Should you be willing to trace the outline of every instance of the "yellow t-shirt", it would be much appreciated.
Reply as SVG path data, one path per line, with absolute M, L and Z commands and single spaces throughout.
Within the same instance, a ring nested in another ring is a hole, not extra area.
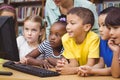
M 88 58 L 99 58 L 99 46 L 100 40 L 97 34 L 91 31 L 89 32 L 88 33 L 85 40 L 82 42 L 84 43 L 78 44 L 77 45 L 72 37 L 71 39 L 67 33 L 62 37 L 62 41 L 64 49 L 63 56 L 67 58 L 68 59 L 76 59 L 79 63 L 79 65 L 85 65 L 87 62 Z

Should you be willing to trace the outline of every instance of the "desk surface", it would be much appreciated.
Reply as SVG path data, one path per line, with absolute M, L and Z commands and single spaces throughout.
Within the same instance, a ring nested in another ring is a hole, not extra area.
M 86 77 L 82 77 L 75 75 L 59 75 L 61 76 L 51 77 L 43 78 L 28 74 L 14 70 L 8 68 L 2 67 L 2 64 L 4 63 L 0 63 L 0 71 L 8 71 L 13 72 L 13 75 L 11 76 L 6 76 L 0 75 L 0 80 L 120 80 L 120 78 L 118 79 L 112 78 L 112 76 L 94 76 Z

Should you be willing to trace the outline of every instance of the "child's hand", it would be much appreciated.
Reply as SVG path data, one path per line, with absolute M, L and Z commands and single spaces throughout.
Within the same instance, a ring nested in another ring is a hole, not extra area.
M 57 67 L 61 67 L 69 63 L 68 62 L 66 59 L 62 58 L 62 59 L 57 61 Z
M 57 61 L 56 70 L 57 71 L 59 72 L 60 71 L 63 66 L 64 68 L 64 65 L 68 64 L 68 61 L 67 60 L 63 58 L 63 59 Z
M 50 68 L 54 68 L 53 67 L 46 59 L 44 60 L 42 60 L 42 67 L 46 69 Z
M 56 71 L 60 73 L 61 74 L 76 74 L 78 71 L 78 67 L 72 67 L 69 65 L 67 60 L 66 59 L 62 59 L 57 61 Z
M 79 68 L 78 75 L 84 77 L 89 76 L 90 73 L 91 75 L 92 67 L 88 66 L 80 66 Z
M 108 44 L 111 50 L 115 53 L 119 53 L 120 51 L 120 46 L 116 44 L 115 43 L 113 39 L 109 39 Z
M 22 58 L 21 58 L 19 62 L 23 64 L 27 64 L 27 62 L 28 58 L 24 57 Z

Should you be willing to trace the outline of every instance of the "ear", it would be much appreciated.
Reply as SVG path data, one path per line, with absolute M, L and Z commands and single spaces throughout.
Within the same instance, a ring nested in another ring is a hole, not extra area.
M 45 34 L 45 30 L 46 29 L 42 28 L 39 35 L 41 36 Z
M 84 31 L 88 32 L 91 28 L 91 24 L 85 24 L 84 27 Z

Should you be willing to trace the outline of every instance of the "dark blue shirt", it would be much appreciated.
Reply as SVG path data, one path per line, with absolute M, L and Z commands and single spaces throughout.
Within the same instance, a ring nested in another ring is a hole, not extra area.
M 113 56 L 113 52 L 112 51 L 109 47 L 108 44 L 108 40 L 104 40 L 100 39 L 100 57 L 103 57 L 104 61 L 104 63 L 108 66 L 106 67 L 111 67 L 112 60 Z

